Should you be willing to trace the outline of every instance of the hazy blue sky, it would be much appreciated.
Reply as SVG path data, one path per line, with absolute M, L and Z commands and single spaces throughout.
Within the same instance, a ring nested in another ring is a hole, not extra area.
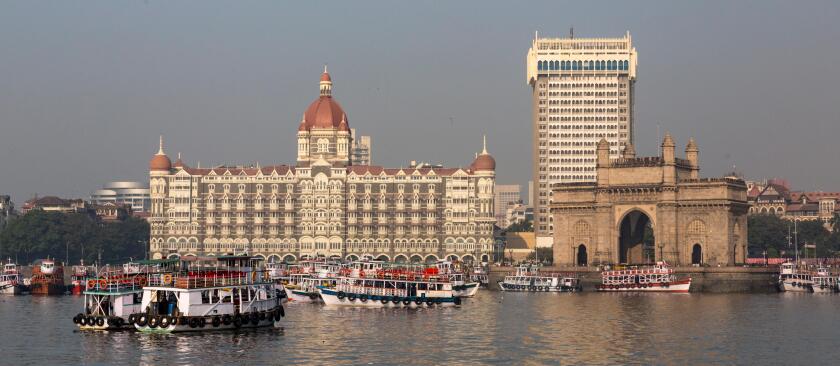
M 413 159 L 466 166 L 481 147 L 481 134 L 487 134 L 489 149 L 498 163 L 498 183 L 526 183 L 530 177 L 530 112 L 524 60 L 536 29 L 544 36 L 566 35 L 572 25 L 577 36 L 619 36 L 629 29 L 639 54 L 636 108 L 636 146 L 640 156 L 657 153 L 657 123 L 671 132 L 682 150 L 689 136 L 695 136 L 700 146 L 703 175 L 720 175 L 736 166 L 750 178 L 785 177 L 801 189 L 840 190 L 840 24 L 840 2 L 613 2 L 609 1 L 541 2 L 385 2 L 129 1 L 4 1 L 0 7 L 0 194 L 11 194 L 18 204 L 35 194 L 83 197 L 110 180 L 147 180 L 147 162 L 156 151 L 158 135 L 163 133 L 167 152 L 173 158 L 180 151 L 187 163 L 292 163 L 295 157 L 294 136 L 303 111 L 317 95 L 317 82 L 324 63 L 328 63 L 335 84 L 333 93 L 348 114 L 350 125 L 373 138 L 373 161 L 379 165 L 400 166 Z

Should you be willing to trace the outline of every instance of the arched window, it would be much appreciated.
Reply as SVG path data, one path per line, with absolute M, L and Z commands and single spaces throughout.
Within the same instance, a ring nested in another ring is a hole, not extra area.
M 612 61 L 612 66 L 611 70 L 616 70 L 617 68 L 617 61 Z
M 572 61 L 572 70 L 578 70 L 578 63 L 574 61 Z
M 542 61 L 538 61 L 538 70 L 543 70 L 543 63 Z
M 625 60 L 623 63 L 623 68 L 624 70 L 628 70 L 629 68 L 629 62 Z
M 554 68 L 555 70 L 559 70 L 559 61 L 554 61 Z

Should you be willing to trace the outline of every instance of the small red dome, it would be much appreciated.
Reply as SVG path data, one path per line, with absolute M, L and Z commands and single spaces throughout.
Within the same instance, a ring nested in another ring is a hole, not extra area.
M 494 158 L 490 154 L 484 153 L 477 156 L 473 162 L 471 166 L 474 171 L 495 171 L 496 163 Z
M 331 81 L 331 78 L 329 74 L 325 70 L 325 72 L 321 74 L 320 81 Z
M 162 154 L 156 154 L 151 160 L 149 164 L 150 171 L 167 171 L 171 170 L 172 164 L 170 159 L 166 155 Z

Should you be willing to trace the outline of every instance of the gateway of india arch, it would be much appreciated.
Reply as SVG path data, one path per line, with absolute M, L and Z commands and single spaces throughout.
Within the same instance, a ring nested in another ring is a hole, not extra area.
M 551 209 L 554 228 L 554 264 L 562 266 L 580 266 L 606 264 L 641 264 L 663 261 L 679 266 L 693 265 L 732 266 L 745 263 L 747 244 L 747 189 L 744 181 L 736 177 L 699 178 L 699 149 L 692 138 L 687 145 L 684 159 L 675 157 L 675 142 L 667 133 L 661 145 L 661 155 L 657 157 L 636 157 L 634 147 L 628 143 L 620 158 L 610 159 L 610 144 L 603 138 L 597 145 L 597 178 L 595 182 L 555 184 L 553 190 Z

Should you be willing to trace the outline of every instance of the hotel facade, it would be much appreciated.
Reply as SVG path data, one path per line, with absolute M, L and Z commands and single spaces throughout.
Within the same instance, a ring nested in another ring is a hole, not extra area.
M 173 163 L 164 152 L 162 137 L 158 153 L 150 161 L 151 223 L 150 258 L 163 258 L 187 255 L 213 255 L 248 253 L 273 261 L 292 261 L 319 257 L 351 260 L 369 258 L 402 262 L 428 262 L 446 258 L 468 261 L 489 261 L 493 246 L 495 161 L 485 147 L 466 168 L 384 168 L 380 166 L 360 165 L 353 161 L 353 140 L 347 116 L 332 95 L 332 80 L 326 69 L 319 80 L 319 97 L 305 110 L 297 132 L 297 157 L 295 165 L 191 167 L 178 160 Z
M 619 158 L 625 147 L 633 141 L 633 120 L 634 86 L 636 78 L 637 54 L 628 31 L 623 38 L 576 38 L 571 35 L 567 38 L 535 38 L 526 56 L 526 81 L 532 87 L 533 165 L 535 229 L 538 246 L 544 247 L 552 245 L 553 225 L 550 210 L 552 199 L 552 186 L 558 184 L 596 181 L 596 148 L 602 137 L 608 141 L 611 158 Z

